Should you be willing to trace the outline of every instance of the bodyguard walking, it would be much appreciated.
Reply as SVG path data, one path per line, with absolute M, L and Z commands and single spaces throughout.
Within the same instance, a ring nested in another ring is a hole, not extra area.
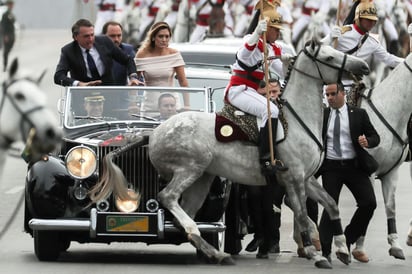
M 8 57 L 11 50 L 14 44 L 15 40 L 15 24 L 16 20 L 15 16 L 12 11 L 14 6 L 14 1 L 12 0 L 8 0 L 4 3 L 7 5 L 7 10 L 3 15 L 1 19 L 0 29 L 0 33 L 1 33 L 0 37 L 2 37 L 3 53 L 3 71 L 6 71 L 8 63 Z

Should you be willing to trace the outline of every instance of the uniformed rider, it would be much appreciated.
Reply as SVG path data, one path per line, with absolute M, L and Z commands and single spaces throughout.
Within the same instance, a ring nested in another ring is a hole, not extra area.
M 369 31 L 374 27 L 378 19 L 377 10 L 373 2 L 368 0 L 356 0 L 349 15 L 345 21 L 353 22 L 354 23 L 342 27 L 334 26 L 331 31 L 326 37 L 322 39 L 323 43 L 332 44 L 336 45 L 336 49 L 345 53 L 356 56 L 366 61 L 368 59 L 372 56 L 379 62 L 383 62 L 387 67 L 394 68 L 405 59 L 389 53 L 387 51 L 373 35 L 370 35 Z M 355 104 L 357 97 L 357 86 L 350 80 L 348 81 L 343 81 L 344 86 L 351 89 L 348 100 L 348 103 Z
M 262 173 L 266 176 L 274 175 L 277 171 L 285 171 L 288 169 L 280 160 L 276 159 L 274 165 L 271 164 L 271 159 L 269 142 L 267 99 L 261 94 L 257 92 L 258 88 L 265 76 L 262 66 L 264 47 L 268 48 L 268 57 L 280 57 L 272 62 L 271 67 L 276 66 L 278 62 L 288 62 L 291 56 L 285 53 L 283 55 L 281 47 L 274 42 L 279 38 L 282 22 L 281 17 L 275 9 L 271 8 L 262 12 L 263 18 L 258 23 L 253 33 L 245 36 L 245 43 L 238 51 L 236 57 L 236 61 L 233 66 L 233 74 L 225 94 L 225 100 L 234 106 L 245 112 L 256 116 L 262 119 L 261 124 L 259 140 L 259 148 L 260 160 L 262 167 Z M 273 144 L 275 144 L 278 113 L 279 111 L 275 104 L 270 103 L 270 116 L 272 123 L 272 132 Z M 267 45 L 263 44 L 262 34 L 266 31 Z

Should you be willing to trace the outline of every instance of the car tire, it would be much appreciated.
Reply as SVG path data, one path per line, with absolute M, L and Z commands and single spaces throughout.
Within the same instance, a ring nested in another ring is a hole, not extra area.
M 36 256 L 39 261 L 56 261 L 60 255 L 61 249 L 61 243 L 59 238 L 59 234 L 57 232 L 49 231 L 44 231 L 34 230 L 34 247 Z

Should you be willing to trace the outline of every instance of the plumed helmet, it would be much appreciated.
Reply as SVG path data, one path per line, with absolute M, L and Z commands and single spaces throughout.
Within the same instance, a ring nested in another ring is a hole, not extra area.
M 262 8 L 262 4 L 263 6 L 263 11 L 264 11 L 268 10 L 273 9 L 281 5 L 281 0 L 259 0 L 256 4 L 255 6 L 255 10 L 258 10 Z M 262 2 L 264 3 L 261 3 Z
M 372 0 L 361 0 L 359 4 L 356 8 L 355 15 L 355 21 L 360 19 L 361 18 L 369 19 L 372 20 L 376 21 L 378 20 L 377 11 L 376 7 Z
M 268 27 L 272 27 L 280 29 L 282 29 L 282 16 L 275 10 L 277 9 L 268 9 L 263 11 L 263 18 L 267 18 L 268 22 Z

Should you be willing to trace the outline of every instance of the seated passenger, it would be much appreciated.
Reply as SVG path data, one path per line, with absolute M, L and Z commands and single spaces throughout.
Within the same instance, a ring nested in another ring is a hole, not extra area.
M 159 118 L 157 118 L 161 121 L 164 121 L 176 114 L 177 114 L 177 110 L 176 109 L 177 101 L 173 94 L 168 93 L 164 93 L 162 94 L 161 94 L 158 100 L 158 107 L 160 114 Z

